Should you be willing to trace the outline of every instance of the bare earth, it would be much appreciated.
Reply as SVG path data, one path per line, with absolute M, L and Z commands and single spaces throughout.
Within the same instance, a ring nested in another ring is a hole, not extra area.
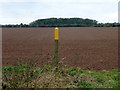
M 70 66 L 80 67 L 82 69 L 100 70 L 104 70 L 104 69 L 108 70 L 115 69 L 118 67 L 118 29 L 116 28 L 111 28 L 93 27 L 95 28 L 89 27 L 67 27 L 65 28 L 60 28 L 59 43 L 59 62 L 63 64 L 63 65 Z M 3 28 L 2 31 L 2 58 L 2 62 L 3 66 L 8 65 L 17 65 L 17 63 L 21 61 L 24 62 L 36 64 L 38 66 L 40 66 L 51 63 L 53 62 L 54 48 L 54 32 L 53 28 Z

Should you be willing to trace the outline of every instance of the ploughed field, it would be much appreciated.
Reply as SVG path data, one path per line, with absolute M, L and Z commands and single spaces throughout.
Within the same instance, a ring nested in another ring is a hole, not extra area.
M 107 69 L 105 70 L 116 69 L 118 66 L 118 29 L 113 27 L 104 27 L 106 28 L 100 27 L 66 27 L 64 28 L 59 28 L 59 63 L 60 63 L 65 66 L 70 66 L 79 67 L 82 69 L 101 70 Z M 16 65 L 19 63 L 31 63 L 38 66 L 42 66 L 46 64 L 53 63 L 54 51 L 54 28 L 3 28 L 2 31 L 2 62 L 3 66 L 10 65 Z

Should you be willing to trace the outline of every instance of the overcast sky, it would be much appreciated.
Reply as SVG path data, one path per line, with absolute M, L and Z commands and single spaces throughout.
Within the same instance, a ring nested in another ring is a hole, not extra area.
M 72 17 L 87 18 L 94 19 L 98 21 L 100 23 L 114 22 L 118 22 L 118 1 L 120 0 L 0 0 L 0 24 L 19 24 L 21 23 L 28 24 L 33 21 L 38 19 L 47 18 L 55 17 L 56 18 L 68 18 Z

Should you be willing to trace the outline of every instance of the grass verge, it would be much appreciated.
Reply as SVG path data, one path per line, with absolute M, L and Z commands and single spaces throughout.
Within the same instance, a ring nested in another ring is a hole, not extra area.
M 101 71 L 83 70 L 79 68 L 75 67 L 64 67 L 64 68 L 59 65 L 56 67 L 52 65 L 46 65 L 42 67 L 34 67 L 30 65 L 26 64 L 20 64 L 17 66 L 3 66 L 2 69 L 2 77 L 3 81 L 2 83 L 3 89 L 8 88 L 120 88 L 119 81 L 119 77 L 118 77 L 120 74 L 118 70 L 114 70 L 108 71 L 105 70 Z

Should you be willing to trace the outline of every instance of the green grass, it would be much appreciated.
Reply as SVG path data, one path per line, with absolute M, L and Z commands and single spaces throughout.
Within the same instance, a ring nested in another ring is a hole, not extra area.
M 34 67 L 30 65 L 26 64 L 21 64 L 17 66 L 6 66 L 2 67 L 3 86 L 5 88 L 40 88 L 62 88 L 60 87 L 65 88 L 120 88 L 119 84 L 118 83 L 118 75 L 120 74 L 118 70 L 114 70 L 106 71 L 107 70 L 101 71 L 83 70 L 79 68 L 75 67 L 64 67 L 64 68 L 59 65 L 60 66 L 56 67 L 52 65 L 46 65 L 42 67 Z

